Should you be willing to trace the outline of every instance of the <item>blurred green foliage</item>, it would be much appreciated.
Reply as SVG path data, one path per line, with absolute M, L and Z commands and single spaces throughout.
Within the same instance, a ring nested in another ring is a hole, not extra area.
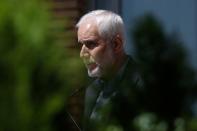
M 176 33 L 168 34 L 165 31 L 163 27 L 157 19 L 152 14 L 148 14 L 138 19 L 132 31 L 132 37 L 134 41 L 135 53 L 136 59 L 138 60 L 139 68 L 144 81 L 145 91 L 144 101 L 145 100 L 143 112 L 135 119 L 134 124 L 136 126 L 136 130 L 143 131 L 193 131 L 197 130 L 195 125 L 197 124 L 196 117 L 191 110 L 196 108 L 191 106 L 197 99 L 196 95 L 197 95 L 196 89 L 197 85 L 195 79 L 196 75 L 193 69 L 189 65 L 187 61 L 187 54 L 180 39 Z
M 78 86 L 83 82 L 83 78 L 80 72 L 82 69 L 79 63 L 78 59 L 74 59 L 71 56 L 71 51 L 65 48 L 63 44 L 56 43 L 55 39 L 52 35 L 50 27 L 51 21 L 51 15 L 49 12 L 48 6 L 45 1 L 37 0 L 1 0 L 0 3 L 0 72 L 0 131 L 50 131 L 55 130 L 51 124 L 56 113 L 62 109 L 65 105 L 65 103 L 69 89 L 73 86 Z M 67 41 L 66 39 L 64 44 L 68 44 L 69 37 Z

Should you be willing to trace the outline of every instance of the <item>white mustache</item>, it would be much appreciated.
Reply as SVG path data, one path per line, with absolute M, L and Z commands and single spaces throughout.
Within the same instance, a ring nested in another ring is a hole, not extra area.
M 83 61 L 85 64 L 86 65 L 94 63 L 96 63 L 94 59 L 92 58 L 88 59 L 83 59 Z

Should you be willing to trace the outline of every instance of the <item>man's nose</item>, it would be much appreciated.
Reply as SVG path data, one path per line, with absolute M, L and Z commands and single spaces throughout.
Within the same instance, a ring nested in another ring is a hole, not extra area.
M 80 57 L 83 58 L 88 58 L 90 55 L 88 50 L 86 46 L 84 45 L 83 44 L 80 52 Z

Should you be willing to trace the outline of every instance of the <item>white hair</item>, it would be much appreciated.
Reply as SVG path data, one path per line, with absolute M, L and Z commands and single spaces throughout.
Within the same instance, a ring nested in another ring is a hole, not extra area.
M 110 11 L 104 10 L 95 10 L 88 13 L 83 16 L 82 17 L 76 25 L 77 28 L 79 28 L 82 23 L 87 22 L 87 20 L 91 19 L 95 20 L 98 28 L 98 32 L 100 36 L 106 40 L 112 40 L 116 35 L 120 35 L 121 38 L 122 36 L 123 44 L 125 40 L 124 31 L 124 24 L 122 18 L 117 14 Z

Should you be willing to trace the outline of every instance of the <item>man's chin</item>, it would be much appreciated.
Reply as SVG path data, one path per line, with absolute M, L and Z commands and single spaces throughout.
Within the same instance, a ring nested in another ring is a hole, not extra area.
M 94 68 L 96 69 L 90 70 L 88 68 L 88 73 L 89 77 L 101 77 L 101 72 L 99 68 L 99 67 Z

